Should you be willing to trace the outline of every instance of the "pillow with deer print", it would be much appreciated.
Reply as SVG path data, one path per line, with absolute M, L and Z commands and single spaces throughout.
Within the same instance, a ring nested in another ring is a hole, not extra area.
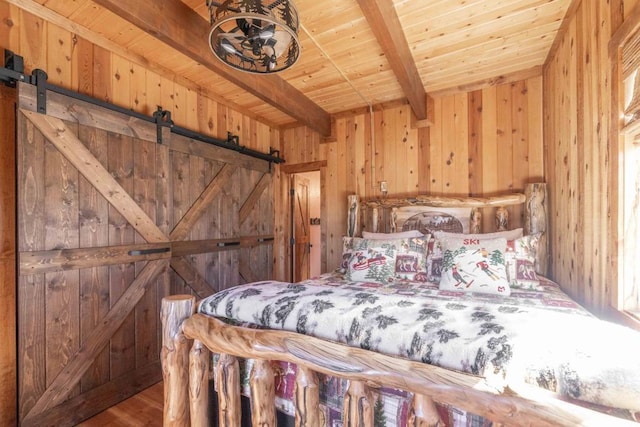
M 497 294 L 506 296 L 510 295 L 510 288 L 506 270 L 505 257 L 507 242 L 505 238 L 490 239 L 479 237 L 446 237 L 441 242 L 443 254 L 441 277 L 439 289 L 448 290 Z
M 520 238 L 507 241 L 507 248 L 505 254 L 505 261 L 509 280 L 511 288 L 518 288 L 528 290 L 539 290 L 540 282 L 535 270 L 535 265 L 538 243 L 540 239 L 540 233 L 520 237 Z

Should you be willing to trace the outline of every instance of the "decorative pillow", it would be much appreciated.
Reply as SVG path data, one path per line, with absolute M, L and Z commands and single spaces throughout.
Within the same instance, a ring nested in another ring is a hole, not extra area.
M 513 240 L 523 236 L 523 228 L 489 233 L 467 234 L 453 233 L 441 231 L 436 231 L 434 234 L 435 239 L 430 240 L 427 258 L 427 271 L 428 281 L 435 283 L 439 282 L 441 278 L 441 273 L 443 257 L 443 251 L 441 245 L 441 240 L 450 237 L 457 238 L 480 239 L 485 239 L 504 238 L 508 240 Z
M 341 265 L 337 268 L 337 272 L 344 274 L 347 272 L 349 266 L 349 262 L 355 250 L 367 249 L 369 240 L 357 237 L 349 237 L 343 236 L 343 248 Z
M 443 258 L 442 269 L 442 274 L 439 287 L 442 290 L 460 290 L 470 292 L 478 292 L 496 294 L 508 296 L 510 292 L 505 263 L 505 252 L 508 241 L 504 238 L 493 239 L 479 238 L 460 238 L 448 237 L 442 241 Z
M 348 268 L 348 264 L 353 252 L 353 237 L 343 236 L 343 243 L 342 258 L 341 262 L 336 271 L 345 274 Z
M 362 236 L 364 239 L 375 240 L 385 240 L 405 238 L 418 237 L 422 237 L 425 235 L 417 230 L 408 230 L 400 232 L 392 233 L 376 233 L 364 231 L 362 232 Z
M 539 288 L 540 281 L 535 271 L 535 263 L 538 243 L 540 239 L 540 233 L 524 236 L 518 239 L 507 241 L 507 248 L 505 254 L 505 260 L 510 286 L 516 288 L 535 290 Z
M 443 254 L 440 240 L 432 237 L 429 241 L 427 259 L 426 265 L 427 273 L 427 278 L 429 282 L 436 283 L 440 281 L 441 277 L 441 273 L 443 257 Z
M 350 264 L 356 252 L 364 252 L 370 249 L 378 252 L 390 250 L 395 251 L 397 255 L 394 259 L 394 277 L 398 279 L 416 281 L 427 281 L 426 268 L 426 259 L 428 248 L 428 243 L 430 236 L 385 240 L 375 240 L 360 238 L 343 238 L 343 266 L 345 272 L 350 269 Z M 358 256 L 363 257 L 362 253 Z
M 380 246 L 357 250 L 354 250 L 353 254 L 349 262 L 347 274 L 347 279 L 354 281 L 368 281 L 382 283 L 388 283 L 393 281 L 395 274 L 396 250 L 394 246 L 387 244 Z
M 403 239 L 397 239 L 391 242 L 397 245 L 397 251 L 395 269 L 395 279 L 425 282 L 427 281 L 427 274 L 426 265 L 430 235 L 422 237 L 415 237 Z

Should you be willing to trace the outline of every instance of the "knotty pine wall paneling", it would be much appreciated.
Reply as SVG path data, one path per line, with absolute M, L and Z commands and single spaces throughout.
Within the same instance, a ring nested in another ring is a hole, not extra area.
M 544 121 L 545 161 L 549 203 L 551 256 L 550 263 L 550 275 L 573 297 L 595 312 L 604 314 L 611 304 L 613 286 L 617 286 L 615 227 L 617 216 L 616 184 L 614 177 L 617 173 L 617 153 L 609 135 L 611 111 L 611 66 L 609 58 L 608 45 L 611 36 L 622 20 L 621 11 L 632 8 L 638 0 L 617 0 L 609 2 L 579 2 L 571 11 L 544 68 Z
M 18 7 L 0 0 L 0 49 L 9 49 L 24 57 L 26 73 L 38 68 L 47 71 L 50 82 L 149 115 L 155 111 L 158 105 L 171 112 L 175 124 L 225 139 L 228 131 L 239 135 L 241 144 L 253 149 L 268 151 L 269 147 L 278 145 L 279 130 L 262 123 L 210 98 L 195 85 L 188 87 L 182 78 L 176 75 L 161 75 L 150 69 L 141 59 L 134 56 L 124 57 L 25 11 Z
M 372 121 L 369 113 L 336 118 L 336 142 L 323 142 L 317 137 L 309 137 L 314 132 L 302 127 L 283 130 L 281 151 L 289 164 L 327 161 L 325 184 L 323 194 L 327 217 L 322 219 L 326 244 L 327 270 L 333 270 L 340 261 L 347 214 L 346 198 L 347 194 L 357 194 L 361 197 L 381 197 L 380 182 L 386 180 L 390 196 L 404 196 L 420 194 L 447 195 L 492 195 L 513 191 L 523 191 L 525 183 L 544 180 L 544 168 L 542 132 L 542 75 L 522 81 L 434 98 L 435 111 L 433 127 L 417 129 L 412 128 L 409 105 L 402 105 L 374 110 Z M 520 215 L 521 211 L 512 209 L 511 215 Z M 492 221 L 491 215 L 485 215 L 483 221 Z M 286 223 L 280 222 L 276 228 L 283 228 Z M 284 213 L 275 217 L 286 218 Z

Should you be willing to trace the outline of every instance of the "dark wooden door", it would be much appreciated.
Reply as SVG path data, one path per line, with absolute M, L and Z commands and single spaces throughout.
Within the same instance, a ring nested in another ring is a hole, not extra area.
M 0 148 L 0 341 L 2 345 L 0 349 L 0 419 L 4 425 L 11 426 L 16 424 L 17 420 L 15 409 L 16 383 L 16 289 L 15 285 L 16 269 L 16 249 L 15 184 L 15 115 L 16 89 L 0 85 Z
M 191 293 L 200 298 L 246 280 L 271 278 L 273 223 L 272 181 L 268 163 L 170 133 L 169 128 L 162 128 L 159 142 L 155 125 L 47 91 L 47 115 L 34 113 L 35 88 L 22 84 L 19 91 L 17 177 L 19 274 L 18 293 L 18 380 L 19 418 L 22 425 L 72 425 L 162 379 L 159 358 L 161 348 L 159 317 L 160 299 L 168 294 Z
M 308 279 L 310 274 L 310 221 L 309 198 L 309 189 L 310 183 L 308 179 L 296 174 L 293 177 L 293 208 L 294 230 L 294 282 L 297 282 Z

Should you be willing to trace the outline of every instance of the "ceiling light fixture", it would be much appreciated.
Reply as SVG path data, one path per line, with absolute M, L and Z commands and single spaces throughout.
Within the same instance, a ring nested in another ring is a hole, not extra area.
M 221 61 L 236 69 L 254 73 L 272 73 L 284 70 L 293 65 L 299 57 L 300 47 L 298 39 L 298 30 L 299 24 L 297 10 L 292 0 L 226 0 L 222 3 L 206 0 L 210 15 L 211 29 L 209 36 L 209 44 L 212 51 Z

